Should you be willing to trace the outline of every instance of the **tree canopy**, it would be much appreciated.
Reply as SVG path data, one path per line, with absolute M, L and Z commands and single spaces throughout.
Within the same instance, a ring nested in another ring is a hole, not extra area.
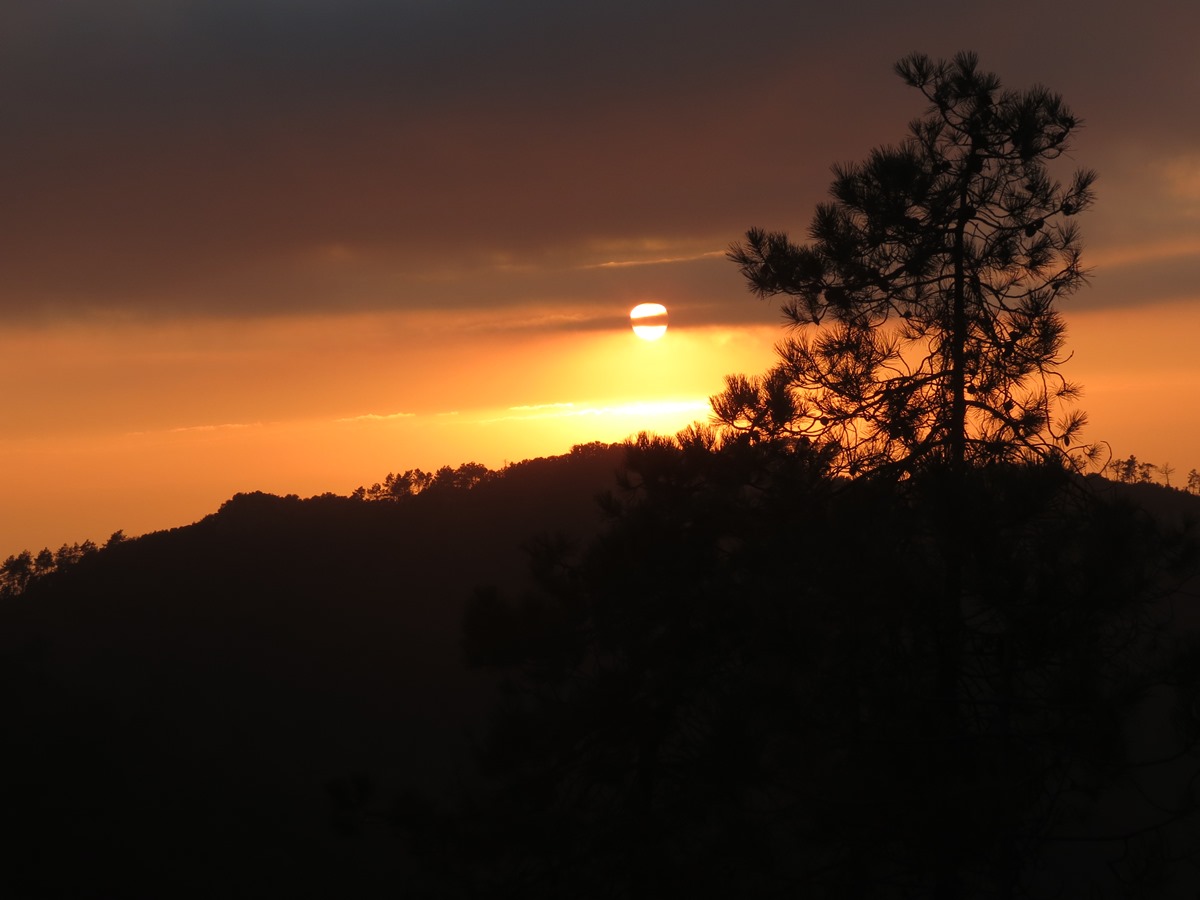
M 763 377 L 730 376 L 725 391 L 712 399 L 716 418 L 728 426 L 760 436 L 804 438 L 837 446 L 843 466 L 851 472 L 940 460 L 957 469 L 974 461 L 1087 454 L 1078 437 L 1086 417 L 1080 412 L 1057 413 L 1058 404 L 1075 398 L 1079 390 L 1058 372 L 1065 359 L 1063 321 L 1054 304 L 1085 283 L 1076 216 L 1092 205 L 1095 173 L 1081 168 L 1063 183 L 1051 176 L 1051 164 L 1068 152 L 1080 122 L 1059 96 L 1040 86 L 1021 91 L 1003 90 L 998 76 L 980 70 L 976 55 L 964 52 L 945 62 L 914 53 L 896 63 L 896 73 L 929 103 L 901 143 L 875 148 L 864 162 L 835 166 L 830 201 L 817 205 L 806 244 L 793 243 L 785 233 L 753 229 L 729 252 L 758 296 L 782 296 L 784 317 L 796 331 L 778 346 L 778 363 Z

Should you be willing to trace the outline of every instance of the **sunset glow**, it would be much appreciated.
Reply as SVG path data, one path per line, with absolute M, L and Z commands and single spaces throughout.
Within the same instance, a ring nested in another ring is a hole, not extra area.
M 489 466 L 708 420 L 707 399 L 731 372 L 762 373 L 784 333 L 776 302 L 754 298 L 725 251 L 751 226 L 785 230 L 802 242 L 815 205 L 826 198 L 831 166 L 900 139 L 920 106 L 890 71 L 894 61 L 917 47 L 945 55 L 968 47 L 1013 87 L 1047 84 L 1087 121 L 1068 164 L 1099 170 L 1097 208 L 1078 220 L 1092 283 L 1063 305 L 1073 357 L 1063 373 L 1083 385 L 1089 438 L 1185 472 L 1200 465 L 1200 412 L 1195 345 L 1200 329 L 1200 224 L 1196 117 L 1181 116 L 1164 84 L 1192 79 L 1200 6 L 1138 21 L 1140 38 L 1114 59 L 1087 42 L 1061 42 L 1089 6 L 1019 3 L 1003 16 L 881 6 L 866 21 L 850 8 L 822 11 L 822 46 L 798 54 L 793 35 L 813 24 L 797 4 L 779 4 L 772 29 L 730 29 L 725 7 L 701 1 L 680 15 L 644 5 L 561 4 L 532 16 L 494 4 L 236 3 L 17 4 L 0 12 L 0 76 L 19 90 L 6 108 L 8 168 L 0 340 L 5 413 L 0 422 L 0 553 L 191 523 L 239 491 L 343 494 L 396 470 L 478 461 Z M 1116 20 L 1095 22 L 1098 39 L 1127 33 Z

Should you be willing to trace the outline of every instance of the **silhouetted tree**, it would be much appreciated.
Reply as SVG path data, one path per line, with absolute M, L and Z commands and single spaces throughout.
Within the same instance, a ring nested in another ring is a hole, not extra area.
M 53 565 L 49 568 L 58 569 L 76 563 L 85 556 L 98 550 L 98 546 L 92 540 L 87 540 L 82 543 L 68 545 L 64 543 L 53 555 Z
M 89 539 L 81 543 L 63 544 L 56 552 L 45 547 L 36 554 L 27 550 L 7 558 L 0 566 L 0 597 L 21 595 L 35 582 L 76 563 L 84 557 L 97 551 L 97 545 Z
M 383 483 L 376 483 L 369 487 L 360 486 L 351 493 L 352 499 L 378 501 L 392 501 L 408 499 L 432 488 L 442 490 L 468 490 L 495 478 L 499 474 L 478 463 L 466 462 L 457 467 L 443 466 L 433 473 L 428 473 L 418 469 L 411 469 L 401 473 L 389 473 Z
M 391 501 L 406 499 L 421 493 L 433 483 L 434 477 L 433 473 L 427 473 L 418 468 L 407 470 L 402 473 L 389 473 L 382 483 L 375 483 L 369 487 L 359 486 L 350 496 L 355 499 L 378 501 L 382 500 Z
M 1064 323 L 1054 305 L 1084 283 L 1075 215 L 1091 206 L 1094 172 L 1078 170 L 1065 185 L 1051 176 L 1050 167 L 1068 148 L 1079 123 L 1059 97 L 1040 87 L 1024 91 L 1002 90 L 997 76 L 979 70 L 976 55 L 962 52 L 949 62 L 914 54 L 896 64 L 896 73 L 930 103 L 901 144 L 875 149 L 864 163 L 835 167 L 831 201 L 817 206 L 807 246 L 792 243 L 785 234 L 754 229 L 729 253 L 758 295 L 784 295 L 784 317 L 800 333 L 779 345 L 779 363 L 761 379 L 732 376 L 712 402 L 716 419 L 755 438 L 806 437 L 835 449 L 842 472 L 922 476 L 911 497 L 936 526 L 937 563 L 926 570 L 937 719 L 929 728 L 936 765 L 953 769 L 960 761 L 958 747 L 971 728 L 968 673 L 973 651 L 967 638 L 973 598 L 972 555 L 981 527 L 970 501 L 983 474 L 967 476 L 981 465 L 1044 459 L 1067 462 L 1095 452 L 1077 444 L 1085 416 L 1075 411 L 1054 419 L 1058 402 L 1075 398 L 1078 389 L 1062 377 Z M 937 895 L 951 897 L 962 890 L 948 866 Z M 954 846 L 957 825 L 948 820 L 934 845 Z
M 606 443 L 601 441 L 592 441 L 587 443 L 577 444 L 572 446 L 570 452 L 570 456 L 585 457 L 592 457 L 603 456 L 609 454 L 615 445 Z
M 33 554 L 26 550 L 18 554 L 10 555 L 0 567 L 0 596 L 15 596 L 22 593 L 36 572 Z
M 1115 475 L 1117 480 L 1123 483 L 1133 483 L 1139 480 L 1139 473 L 1142 471 L 1144 464 L 1139 463 L 1135 455 L 1131 454 L 1127 459 L 1119 460 L 1113 464 Z
M 490 479 L 496 475 L 484 465 L 474 462 L 462 463 L 457 469 L 446 465 L 436 471 L 428 488 L 442 490 L 452 489 L 457 490 L 469 490 Z
M 1187 479 L 1187 490 L 1194 494 L 1200 494 L 1200 471 L 1194 468 L 1189 471 Z
M 803 435 L 838 446 L 842 464 L 852 472 L 937 458 L 957 471 L 967 463 L 1076 451 L 1084 415 L 1076 412 L 1054 419 L 1055 402 L 1076 397 L 1077 388 L 1061 377 L 1064 324 L 1054 304 L 1083 284 L 1079 235 L 1072 218 L 1092 205 L 1094 172 L 1079 169 L 1065 185 L 1051 177 L 1048 165 L 1065 153 L 1080 123 L 1058 96 L 1038 86 L 1024 91 L 1002 90 L 997 76 L 979 70 L 976 55 L 962 52 L 947 63 L 915 53 L 895 65 L 899 76 L 931 104 L 900 144 L 875 149 L 864 163 L 835 166 L 831 202 L 819 205 L 810 228 L 811 243 L 797 246 L 783 233 L 754 229 L 729 253 L 759 296 L 784 295 L 784 317 L 801 332 L 780 345 L 778 365 L 762 378 L 730 377 L 725 392 L 712 399 L 716 416 L 726 425 L 760 435 Z

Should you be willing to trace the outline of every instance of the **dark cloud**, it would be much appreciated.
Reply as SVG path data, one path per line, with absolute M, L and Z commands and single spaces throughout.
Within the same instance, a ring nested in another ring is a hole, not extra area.
M 1200 278 L 1200 257 L 1192 253 L 1171 258 L 1151 260 L 1145 264 L 1131 264 L 1116 266 L 1097 265 L 1091 273 L 1089 287 L 1068 305 L 1088 309 L 1142 306 L 1160 303 L 1195 299 Z
M 238 0 L 61 1 L 52 4 L 6 3 L 0 15 L 0 91 L 9 134 L 0 239 L 5 273 L 0 304 L 10 315 L 54 315 L 81 309 L 126 309 L 163 315 L 261 313 L 431 304 L 501 306 L 553 298 L 589 306 L 605 291 L 668 294 L 687 290 L 698 309 L 729 285 L 706 264 L 587 276 L 572 269 L 604 260 L 589 248 L 618 237 L 669 239 L 721 248 L 753 223 L 802 231 L 828 180 L 828 166 L 896 137 L 919 108 L 889 72 L 893 59 L 914 48 L 942 56 L 973 45 L 1014 87 L 1041 80 L 1060 90 L 1093 126 L 1081 142 L 1079 160 L 1101 168 L 1116 138 L 1165 153 L 1190 146 L 1198 127 L 1177 99 L 1200 94 L 1191 48 L 1198 12 L 1155 17 L 1151 9 L 1022 3 L 1000 11 L 938 1 L 914 12 L 898 4 L 813 5 L 777 0 L 739 7 L 719 2 L 457 2 L 453 0 Z M 497 257 L 547 270 L 524 279 L 494 274 Z

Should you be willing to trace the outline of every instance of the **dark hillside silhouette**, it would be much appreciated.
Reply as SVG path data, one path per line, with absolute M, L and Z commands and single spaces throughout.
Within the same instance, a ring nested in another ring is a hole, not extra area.
M 930 762 L 920 735 L 929 658 L 913 642 L 928 625 L 926 574 L 938 551 L 917 502 L 885 485 L 827 479 L 822 455 L 798 445 L 733 441 L 723 450 L 701 429 L 684 443 L 646 436 L 627 448 L 588 446 L 567 457 L 529 461 L 466 484 L 385 500 L 240 494 L 197 525 L 108 544 L 0 603 L 0 681 L 6 765 L 0 779 L 6 897 L 472 896 L 510 887 L 524 896 L 769 895 L 804 883 L 813 891 L 921 869 L 891 838 L 923 842 L 948 816 L 962 834 L 992 835 L 1006 803 L 962 820 L 961 782 Z M 1038 588 L 1026 637 L 1048 640 L 1025 647 L 1029 673 L 1094 646 L 1089 640 L 1130 613 L 1158 616 L 1169 608 L 1151 603 L 1166 574 L 1172 529 L 1197 513 L 1197 498 L 1154 485 L 1099 484 L 1127 509 L 1095 522 L 1037 499 L 1061 477 L 991 479 L 973 565 L 999 591 L 1021 579 Z M 1113 706 L 1093 703 L 1068 719 L 1052 704 L 1041 723 L 1087 740 L 1072 749 L 1080 778 L 1113 750 Z M 1055 764 L 1031 752 L 1006 754 L 1006 780 L 987 790 L 1005 797 L 1023 767 Z M 1074 553 L 1094 560 L 1074 575 L 1056 562 Z M 1173 669 L 1179 689 L 1192 690 L 1200 671 Z M 1155 798 L 1174 804 L 1179 785 L 1168 779 Z M 976 736 L 983 754 L 1001 738 L 988 730 Z M 834 853 L 847 836 L 865 857 Z M 809 878 L 813 854 L 822 859 L 823 880 Z M 1041 547 L 1010 539 L 1038 533 Z
M 473 487 L 430 491 L 399 505 L 328 496 L 305 500 L 260 494 L 239 495 L 196 525 L 118 542 L 30 585 L 25 593 L 0 604 L 0 706 L 4 711 L 4 758 L 0 794 L 4 865 L 0 869 L 0 895 L 15 897 L 159 897 L 370 896 L 377 885 L 402 885 L 405 871 L 397 840 L 353 833 L 407 789 L 440 794 L 472 775 L 468 749 L 492 696 L 491 681 L 462 668 L 459 630 L 464 600 L 477 582 L 521 583 L 525 576 L 525 543 L 557 531 L 584 542 L 600 523 L 594 495 L 611 485 L 622 450 L 590 447 L 564 457 L 523 462 Z
M 506 675 L 505 701 L 480 759 L 493 784 L 454 816 L 411 833 L 452 896 L 593 897 L 1032 897 L 1074 895 L 1191 897 L 1196 887 L 1200 826 L 1189 785 L 1200 774 L 1196 619 L 1200 563 L 1194 525 L 1200 504 L 1183 492 L 1152 498 L 1149 513 L 1123 484 L 1082 479 L 1055 463 L 982 467 L 956 484 L 970 493 L 971 534 L 963 560 L 964 620 L 948 637 L 936 602 L 946 543 L 940 518 L 945 482 L 829 479 L 828 462 L 804 443 L 760 442 L 693 431 L 675 441 L 644 437 L 630 448 L 629 488 L 610 501 L 611 526 L 581 555 L 548 550 L 536 563 L 537 591 L 481 590 L 469 607 L 464 632 L 469 660 Z M 948 730 L 940 681 L 947 641 L 957 650 L 953 730 Z

